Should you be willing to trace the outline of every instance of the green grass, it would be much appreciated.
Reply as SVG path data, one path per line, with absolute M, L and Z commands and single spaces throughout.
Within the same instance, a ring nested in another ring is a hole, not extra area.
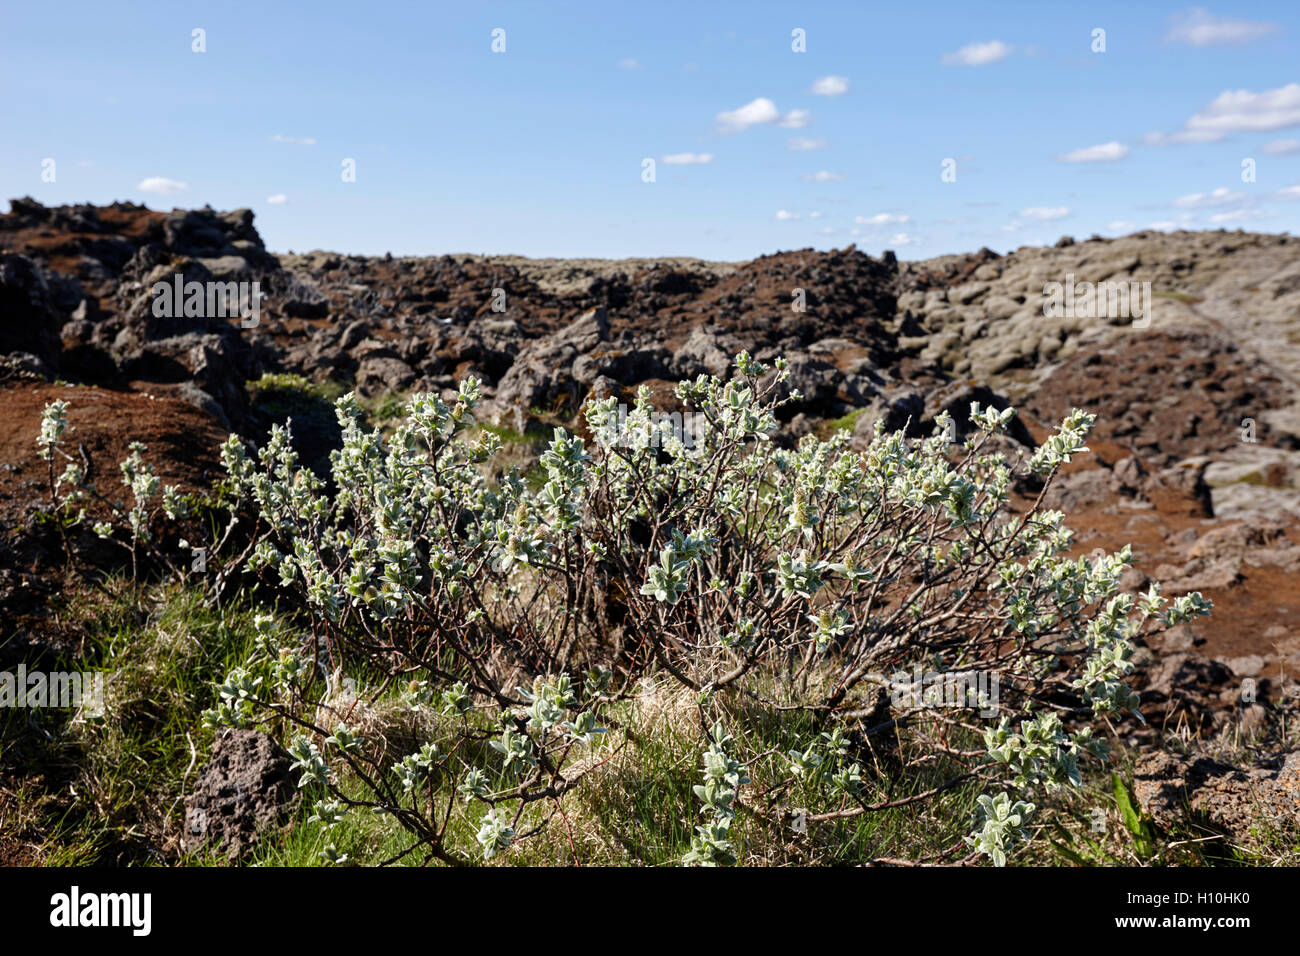
M 853 431 L 857 421 L 868 409 L 864 408 L 856 408 L 839 418 L 828 420 L 819 420 L 814 425 L 814 433 L 818 439 L 823 441 L 827 440 L 837 432 L 843 430 Z
M 103 864 L 161 862 L 160 848 L 178 832 L 183 785 L 198 772 L 209 737 L 199 727 L 199 714 L 214 701 L 213 683 L 245 655 L 252 632 L 252 613 L 246 609 L 230 608 L 221 613 L 206 607 L 198 590 L 162 585 L 143 590 L 138 605 L 130 583 L 121 578 L 108 580 L 105 593 L 88 590 L 68 594 L 54 615 L 60 630 L 77 643 L 77 654 L 49 662 L 50 669 L 105 670 L 106 716 L 75 722 L 68 711 L 7 709 L 0 713 L 0 766 L 5 788 L 17 779 L 30 787 L 25 800 L 20 791 L 18 803 L 28 811 L 14 824 L 38 842 L 37 858 L 43 863 L 70 862 Z
M 248 390 L 266 401 L 283 401 L 287 406 L 297 403 L 308 407 L 316 401 L 323 401 L 331 404 L 348 390 L 344 384 L 336 381 L 321 383 L 313 382 L 298 374 L 284 373 L 264 373 L 258 380 L 248 383 Z

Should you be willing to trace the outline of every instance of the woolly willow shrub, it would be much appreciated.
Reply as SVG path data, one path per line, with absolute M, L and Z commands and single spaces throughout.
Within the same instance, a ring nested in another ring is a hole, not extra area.
M 587 404 L 588 443 L 558 428 L 541 461 L 547 481 L 533 492 L 514 470 L 489 480 L 499 438 L 472 427 L 479 386 L 466 380 L 453 404 L 419 394 L 388 441 L 367 428 L 351 395 L 336 403 L 344 447 L 332 455 L 333 492 L 298 463 L 282 428 L 253 459 L 233 436 L 222 451 L 234 494 L 256 510 L 264 526 L 249 563 L 298 596 L 310 622 L 305 640 L 282 643 L 268 633 L 263 651 L 227 678 L 213 724 L 289 723 L 302 785 L 319 795 L 316 818 L 328 827 L 363 809 L 390 814 L 411 836 L 411 850 L 454 863 L 468 858 L 448 830 L 457 800 L 474 806 L 482 855 L 507 854 L 537 807 L 555 807 L 591 773 L 617 735 L 615 707 L 647 676 L 669 677 L 696 697 L 706 748 L 700 755 L 699 824 L 686 863 L 728 864 L 744 857 L 731 831 L 737 811 L 815 825 L 921 801 L 972 780 L 984 787 L 967 843 L 1000 866 L 1036 812 L 1022 797 L 1079 783 L 1079 760 L 1105 757 L 1105 743 L 1091 735 L 1093 719 L 1135 706 L 1126 678 L 1136 636 L 1209 611 L 1198 593 L 1167 604 L 1156 586 L 1140 598 L 1118 592 L 1117 580 L 1131 559 L 1128 549 L 1095 562 L 1064 557 L 1072 538 L 1060 512 L 1008 507 L 1017 475 L 1037 475 L 1044 494 L 1060 466 L 1082 450 L 1094 417 L 1076 410 L 1027 461 L 983 452 L 1013 413 L 972 408 L 976 434 L 950 456 L 945 418 L 925 441 L 878 431 L 866 452 L 851 451 L 847 432 L 786 451 L 770 441 L 787 374 L 740 354 L 731 382 L 703 376 L 676 389 L 699 423 L 689 449 L 641 392 L 631 413 L 619 419 L 614 398 Z M 410 703 L 442 712 L 428 740 L 399 760 L 348 721 L 358 704 L 331 705 L 341 667 L 372 675 L 356 698 L 373 701 L 396 688 Z M 872 736 L 901 729 L 953 771 L 937 787 L 901 800 L 871 799 L 892 788 L 865 767 Z M 912 670 L 997 674 L 996 693 L 941 709 L 922 696 L 899 692 L 898 674 Z M 736 700 L 780 716 L 798 731 L 794 748 L 746 753 Z M 746 802 L 743 789 L 758 766 L 778 785 Z

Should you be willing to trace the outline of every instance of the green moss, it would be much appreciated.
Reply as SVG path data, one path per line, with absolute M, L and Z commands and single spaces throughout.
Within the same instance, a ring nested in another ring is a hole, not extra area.
M 324 476 L 328 471 L 328 455 L 330 450 L 341 447 L 341 434 L 333 403 L 348 390 L 343 384 L 335 381 L 315 383 L 298 374 L 268 373 L 246 387 L 252 409 L 266 424 L 267 432 L 270 425 L 284 424 L 291 419 L 294 445 L 306 465 L 319 475 Z
M 814 433 L 819 440 L 827 440 L 840 430 L 853 431 L 857 421 L 868 409 L 864 407 L 855 409 L 838 419 L 827 419 L 816 422 L 813 427 Z
M 376 424 L 390 422 L 404 417 L 406 407 L 410 400 L 410 394 L 402 392 L 384 394 L 375 404 L 363 403 L 370 413 L 371 420 Z
M 478 427 L 482 430 L 497 435 L 505 444 L 520 444 L 533 445 L 541 441 L 546 441 L 548 436 L 543 429 L 535 425 L 527 429 L 525 433 L 521 433 L 506 426 L 501 426 L 484 423 L 479 423 Z

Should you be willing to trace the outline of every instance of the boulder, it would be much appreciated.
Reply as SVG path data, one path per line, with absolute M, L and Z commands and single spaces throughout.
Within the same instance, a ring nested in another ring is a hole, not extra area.
M 567 326 L 550 335 L 526 344 L 496 387 L 495 416 L 497 424 L 505 424 L 520 432 L 524 431 L 531 409 L 538 408 L 572 414 L 589 388 L 574 376 L 574 366 L 580 356 L 595 349 L 598 344 L 608 341 L 610 328 L 606 310 L 602 306 L 587 311 Z M 590 379 L 598 377 L 598 371 Z
M 858 448 L 865 448 L 873 440 L 876 423 L 881 420 L 886 434 L 906 429 L 913 436 L 920 434 L 920 420 L 924 410 L 924 400 L 918 392 L 907 388 L 896 388 L 887 390 L 874 397 L 854 421 L 853 434 L 853 445 Z
M 209 760 L 185 801 L 185 821 L 182 845 L 187 852 L 195 852 L 206 846 L 224 853 L 231 860 L 238 858 L 283 819 L 296 793 L 288 756 L 280 752 L 270 736 L 255 730 L 227 729 L 217 737 Z
M 373 396 L 405 390 L 415 381 L 416 375 L 409 365 L 395 357 L 379 355 L 365 358 L 360 361 L 356 375 L 356 383 L 358 392 L 365 396 Z
M 1252 842 L 1252 831 L 1261 824 L 1290 829 L 1300 823 L 1300 750 L 1270 760 L 1263 766 L 1244 770 L 1207 755 L 1195 753 L 1186 755 L 1158 752 L 1141 756 L 1135 769 L 1134 794 L 1140 806 L 1160 825 L 1168 826 L 1184 818 L 1185 808 L 1238 840 Z
M 37 265 L 24 255 L 0 254 L 0 353 L 25 352 L 34 355 L 46 366 L 56 367 L 60 344 L 60 334 L 66 315 L 59 310 L 54 293 Z

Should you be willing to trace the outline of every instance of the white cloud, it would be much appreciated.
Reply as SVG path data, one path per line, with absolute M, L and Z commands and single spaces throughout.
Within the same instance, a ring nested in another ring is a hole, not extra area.
M 1212 208 L 1235 204 L 1243 201 L 1245 197 L 1242 193 L 1235 193 L 1225 187 L 1219 187 L 1208 193 L 1196 193 L 1185 195 L 1173 201 L 1172 206 L 1176 208 L 1187 209 Z
M 1191 143 L 1217 142 L 1222 140 L 1226 134 L 1220 131 L 1204 130 L 1183 130 L 1170 134 L 1162 132 L 1155 132 L 1145 135 L 1142 140 L 1144 145 L 1159 147 Z
M 705 165 L 713 162 L 714 158 L 714 154 L 703 153 L 697 154 L 688 152 L 675 154 L 666 155 L 661 158 L 661 162 L 667 165 Z
M 1174 221 L 1161 221 L 1148 224 L 1145 228 L 1150 230 L 1161 231 L 1170 231 L 1182 228 L 1182 224 Z
M 1276 130 L 1300 124 L 1300 83 L 1292 83 L 1282 87 L 1257 93 L 1246 90 L 1225 91 L 1206 107 L 1188 120 L 1186 126 L 1188 130 L 1223 132 L 1259 132 Z
M 1129 153 L 1129 147 L 1118 142 L 1112 141 L 1107 143 L 1079 149 L 1059 155 L 1055 158 L 1061 162 L 1073 163 L 1114 162 L 1125 158 Z
M 1000 41 L 995 40 L 990 42 L 980 43 L 973 43 L 963 47 L 956 52 L 943 54 L 942 61 L 944 65 L 955 66 L 979 66 L 999 61 L 1009 55 L 1012 51 L 1012 47 Z
M 269 138 L 275 142 L 295 144 L 309 146 L 316 144 L 316 139 L 309 137 L 299 137 L 287 136 L 280 134 L 275 134 Z
M 841 181 L 844 177 L 840 174 L 822 170 L 815 173 L 802 176 L 803 181 L 813 182 L 832 182 Z
M 846 93 L 849 87 L 847 78 L 832 75 L 821 78 L 815 81 L 810 91 L 815 95 L 830 96 L 837 96 Z
M 893 224 L 901 224 L 909 222 L 910 218 L 906 215 L 891 214 L 882 212 L 870 217 L 856 216 L 854 222 L 859 225 L 868 225 L 877 226 Z
M 152 177 L 142 180 L 136 188 L 143 192 L 152 193 L 160 195 L 173 195 L 181 193 L 188 188 L 187 184 L 162 177 Z
M 919 237 L 900 232 L 892 236 L 889 241 L 889 245 L 904 246 L 917 244 L 922 241 Z
M 1203 8 L 1194 8 L 1172 18 L 1170 28 L 1164 42 L 1180 43 L 1196 47 L 1204 47 L 1216 45 L 1246 43 L 1274 32 L 1277 28 L 1276 24 L 1265 22 L 1214 16 Z
M 1108 230 L 1123 232 L 1131 231 L 1135 228 L 1135 224 L 1129 221 L 1119 220 L 1115 220 L 1107 224 Z
M 809 214 L 809 219 L 815 220 L 821 218 L 823 214 L 821 211 L 814 211 Z
M 266 202 L 270 205 L 282 205 L 288 202 L 287 195 L 280 193 L 282 194 L 277 194 L 267 197 Z
M 629 70 L 640 70 L 642 66 L 637 59 L 629 57 L 618 60 L 618 66 L 620 69 Z
M 823 149 L 829 145 L 827 141 L 819 138 L 815 139 L 803 137 L 797 137 L 787 140 L 787 148 L 791 150 L 801 151 Z
M 1055 220 L 1067 217 L 1071 213 L 1068 207 L 1062 206 L 1058 207 L 1031 207 L 1020 210 L 1019 216 L 1026 218 L 1047 221 Z
M 1258 211 L 1247 209 L 1237 209 L 1226 212 L 1214 214 L 1209 217 L 1209 221 L 1213 223 L 1220 223 L 1256 219 L 1260 217 Z
M 1272 194 L 1270 198 L 1286 201 L 1300 201 L 1300 185 L 1293 185 L 1282 189 Z
M 762 96 L 737 109 L 718 113 L 715 120 L 723 130 L 729 132 L 740 132 L 754 125 L 774 122 L 781 116 L 773 101 Z
M 1300 140 L 1294 139 L 1278 139 L 1265 144 L 1262 148 L 1263 152 L 1270 155 L 1288 155 L 1300 152 Z
M 801 217 L 797 213 L 793 213 L 783 209 L 782 210 L 778 210 L 774 217 L 778 221 L 788 221 L 797 220 Z
M 793 129 L 799 129 L 804 128 L 810 124 L 811 120 L 811 114 L 809 110 L 805 109 L 794 109 L 785 115 L 780 121 L 778 125 L 782 128 Z

